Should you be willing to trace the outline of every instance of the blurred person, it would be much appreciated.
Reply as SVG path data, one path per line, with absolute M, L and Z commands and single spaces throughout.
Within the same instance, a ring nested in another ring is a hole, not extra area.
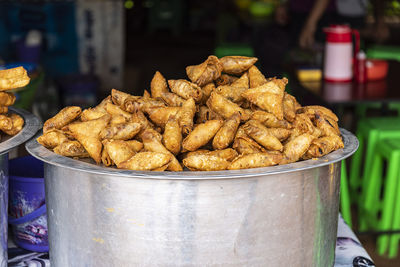
M 351 28 L 360 30 L 361 36 L 367 38 L 372 39 L 376 42 L 382 42 L 388 39 L 389 35 L 388 27 L 383 20 L 384 0 L 371 0 L 374 10 L 375 24 L 370 28 L 365 31 L 367 11 L 369 2 L 368 0 L 282 0 L 280 5 L 276 7 L 274 15 L 274 22 L 264 26 L 255 32 L 254 48 L 257 57 L 259 57 L 260 63 L 265 72 L 274 75 L 279 75 L 283 72 L 282 63 L 288 52 L 294 48 L 298 47 L 310 49 L 315 48 L 315 43 L 325 43 L 325 35 L 322 28 L 335 24 L 348 24 Z
M 317 41 L 324 42 L 323 28 L 333 24 L 348 24 L 351 28 L 360 30 L 362 34 L 372 38 L 377 42 L 382 42 L 388 39 L 389 35 L 389 30 L 383 19 L 383 15 L 385 0 L 374 0 L 370 3 L 374 6 L 374 10 L 375 24 L 369 29 L 364 29 L 368 5 L 368 0 L 289 0 L 286 4 L 281 6 L 277 10 L 275 19 L 278 24 L 283 24 L 287 23 L 291 24 L 290 31 L 291 35 L 301 48 L 310 48 Z
M 336 8 L 336 15 L 334 19 L 334 23 L 341 24 L 348 24 L 351 28 L 359 30 L 366 37 L 372 38 L 376 42 L 383 42 L 389 38 L 389 29 L 383 19 L 385 0 L 374 0 L 370 3 L 373 5 L 373 10 L 375 21 L 372 27 L 366 28 L 366 19 L 368 4 L 368 0 L 335 0 Z M 299 36 L 299 45 L 303 48 L 312 46 L 314 42 L 314 38 L 317 27 L 318 20 L 320 20 L 329 3 L 332 0 L 320 0 L 315 1 L 314 5 Z
M 335 23 L 336 11 L 335 0 L 288 0 L 286 1 L 282 1 L 281 5 L 277 7 L 275 14 L 275 22 L 279 25 L 286 27 L 290 38 L 290 46 L 295 47 L 298 45 L 303 48 L 312 46 L 315 40 L 322 42 L 325 39 L 321 28 L 328 26 L 333 23 Z
M 372 25 L 368 25 L 366 28 L 361 31 L 361 34 L 366 38 L 372 39 L 374 42 L 381 43 L 387 41 L 390 37 L 390 33 L 388 25 L 385 23 L 384 18 L 384 14 L 385 4 L 389 1 L 381 0 L 372 0 L 373 8 L 374 23 Z

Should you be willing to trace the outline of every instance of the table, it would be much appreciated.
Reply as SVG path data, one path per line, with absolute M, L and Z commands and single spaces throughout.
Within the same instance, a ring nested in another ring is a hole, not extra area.
M 353 82 L 341 83 L 335 83 L 324 81 L 324 80 L 316 82 L 305 82 L 301 83 L 296 76 L 296 67 L 291 67 L 289 70 L 290 77 L 289 81 L 294 95 L 300 98 L 303 105 L 308 105 L 317 104 L 327 106 L 336 109 L 340 106 L 355 106 L 361 103 L 380 103 L 385 105 L 392 102 L 400 102 L 400 62 L 396 61 L 389 61 L 389 70 L 386 79 L 376 81 L 372 81 L 362 84 Z
M 335 254 L 336 252 L 334 267 L 370 267 L 375 266 L 370 257 L 363 247 L 358 239 L 348 225 L 344 221 L 339 213 L 337 240 Z M 9 267 L 42 266 L 50 267 L 50 263 L 48 253 L 38 253 L 26 251 L 15 248 L 15 245 L 11 242 L 9 242 Z

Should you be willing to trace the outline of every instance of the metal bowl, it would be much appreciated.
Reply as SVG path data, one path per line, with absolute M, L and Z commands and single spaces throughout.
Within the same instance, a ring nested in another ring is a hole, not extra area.
M 15 113 L 23 117 L 24 121 L 24 126 L 22 130 L 14 136 L 10 137 L 5 140 L 0 142 L 0 218 L 0 267 L 7 267 L 7 243 L 8 215 L 7 211 L 8 207 L 8 152 L 13 149 L 17 147 L 25 142 L 35 135 L 38 130 L 42 127 L 42 123 L 37 117 L 30 113 L 21 109 L 10 107 L 9 110 L 10 113 Z
M 36 134 L 38 130 L 42 127 L 42 123 L 39 118 L 32 114 L 22 109 L 14 108 L 9 106 L 9 113 L 15 113 L 23 117 L 24 121 L 24 126 L 20 132 L 14 136 L 8 138 L 4 140 L 0 141 L 0 155 L 7 153 L 14 148 L 18 146 L 27 141 Z
M 34 138 L 26 144 L 26 148 L 32 155 L 45 162 L 45 178 L 51 264 L 58 266 L 290 266 L 333 266 L 337 226 L 341 161 L 355 152 L 359 141 L 349 132 L 341 128 L 345 147 L 316 160 L 310 160 L 284 165 L 263 168 L 228 171 L 198 172 L 153 172 L 112 169 L 58 155 L 40 145 Z

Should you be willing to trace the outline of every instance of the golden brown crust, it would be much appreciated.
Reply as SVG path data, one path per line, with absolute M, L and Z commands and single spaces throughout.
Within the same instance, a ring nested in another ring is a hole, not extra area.
M 27 72 L 23 67 L 17 67 L 10 69 L 0 70 L 0 91 L 4 91 L 13 89 L 25 86 L 30 82 L 30 78 L 28 77 Z
M 213 171 L 230 169 L 255 168 L 283 164 L 323 156 L 343 146 L 336 115 L 328 109 L 320 106 L 301 106 L 292 95 L 285 92 L 287 79 L 267 78 L 253 65 L 256 59 L 237 56 L 225 57 L 220 60 L 214 56 L 210 56 L 205 62 L 186 68 L 190 81 L 182 79 L 167 81 L 157 70 L 150 84 L 151 94 L 145 90 L 143 96 L 135 96 L 113 89 L 110 96 L 95 107 L 80 112 L 80 107 L 67 107 L 45 123 L 44 134 L 37 139 L 39 143 L 63 155 L 75 157 L 90 157 L 106 166 L 135 170 L 168 171 L 183 171 L 183 166 L 187 169 L 197 171 Z M 0 131 L 15 135 L 23 126 L 23 120 L 17 115 L 9 114 L 0 114 Z M 0 110 L 13 102 L 13 95 L 6 93 L 0 94 Z M 227 73 L 221 74 L 222 68 Z

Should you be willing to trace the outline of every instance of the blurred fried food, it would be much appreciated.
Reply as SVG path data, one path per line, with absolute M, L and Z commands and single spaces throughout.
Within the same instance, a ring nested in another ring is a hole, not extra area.
M 10 92 L 2 92 L 5 91 L 10 90 L 25 86 L 29 83 L 30 79 L 28 76 L 27 71 L 22 67 L 18 67 L 9 69 L 0 70 L 0 115 L 1 113 L 0 122 L 0 130 L 6 134 L 12 136 L 18 134 L 22 129 L 24 125 L 24 121 L 22 117 L 16 114 L 12 113 L 9 114 L 9 109 L 8 107 L 14 104 L 16 100 L 16 98 L 14 94 Z
M 0 91 L 5 91 L 25 86 L 29 83 L 30 79 L 27 74 L 27 71 L 22 67 L 18 67 L 10 69 L 0 70 Z

